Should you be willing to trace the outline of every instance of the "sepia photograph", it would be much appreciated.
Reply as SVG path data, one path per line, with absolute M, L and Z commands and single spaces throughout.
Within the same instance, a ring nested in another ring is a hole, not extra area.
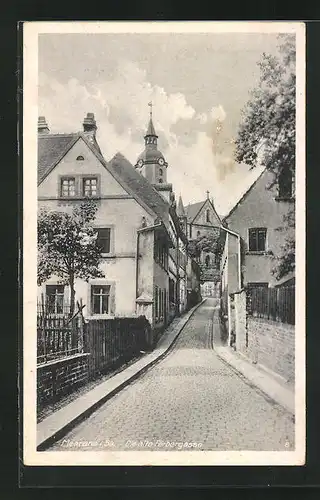
M 28 465 L 304 465 L 305 456 L 305 25 L 295 22 L 64 22 L 25 22 L 23 29 L 24 98 L 23 109 L 24 232 L 23 255 L 23 424 L 24 464 Z

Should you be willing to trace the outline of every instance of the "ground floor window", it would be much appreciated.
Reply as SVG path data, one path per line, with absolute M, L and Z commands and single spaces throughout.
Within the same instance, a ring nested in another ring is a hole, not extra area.
M 109 314 L 110 310 L 110 291 L 111 285 L 91 285 L 91 309 L 93 314 Z
M 46 306 L 48 314 L 63 314 L 64 298 L 64 285 L 46 285 Z

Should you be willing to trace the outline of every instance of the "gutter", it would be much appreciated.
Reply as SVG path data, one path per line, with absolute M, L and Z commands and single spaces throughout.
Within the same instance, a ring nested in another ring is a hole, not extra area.
M 221 225 L 220 228 L 221 229 L 225 231 L 226 231 L 227 235 L 230 234 L 234 236 L 238 239 L 238 282 L 239 290 L 243 289 L 242 288 L 241 269 L 241 238 L 239 234 Z

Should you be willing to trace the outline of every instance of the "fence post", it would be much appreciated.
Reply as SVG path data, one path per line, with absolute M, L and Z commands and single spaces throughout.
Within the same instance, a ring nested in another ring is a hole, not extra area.
M 42 293 L 41 298 L 42 305 L 41 303 L 42 309 L 42 329 L 43 347 L 44 360 L 46 363 L 47 359 L 46 342 L 45 325 L 45 313 L 44 300 L 44 296 Z

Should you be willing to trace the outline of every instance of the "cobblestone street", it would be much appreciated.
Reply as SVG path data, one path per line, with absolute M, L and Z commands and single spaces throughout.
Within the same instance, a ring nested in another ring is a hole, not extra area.
M 294 446 L 294 424 L 292 416 L 257 390 L 218 357 L 212 347 L 214 340 L 219 337 L 218 312 L 218 299 L 208 299 L 196 311 L 184 328 L 173 347 L 165 357 L 134 382 L 129 385 L 108 401 L 62 439 L 49 449 L 53 451 L 106 450 L 175 450 L 186 449 L 217 450 L 268 450 L 277 451 L 292 450 Z

